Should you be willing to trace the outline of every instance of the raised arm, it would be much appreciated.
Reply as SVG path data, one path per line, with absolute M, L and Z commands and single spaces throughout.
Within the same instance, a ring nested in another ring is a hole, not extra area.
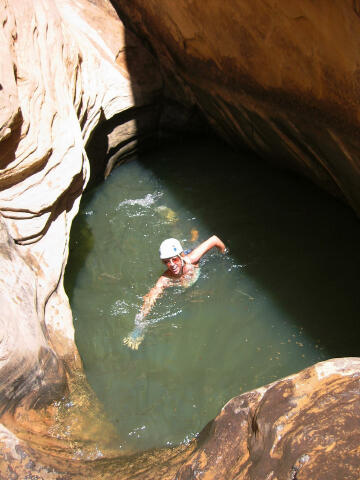
M 187 258 L 194 264 L 198 263 L 201 257 L 208 251 L 212 248 L 214 247 L 218 248 L 223 254 L 225 251 L 225 246 L 223 242 L 215 235 L 214 235 L 208 239 L 201 244 L 193 250 L 187 255 Z

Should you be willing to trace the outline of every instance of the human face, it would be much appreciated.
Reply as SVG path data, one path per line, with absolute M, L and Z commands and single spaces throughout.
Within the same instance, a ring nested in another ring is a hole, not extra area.
M 165 264 L 169 271 L 175 275 L 180 275 L 182 271 L 182 261 L 180 257 L 179 256 L 175 256 L 167 259 L 163 259 L 162 262 Z

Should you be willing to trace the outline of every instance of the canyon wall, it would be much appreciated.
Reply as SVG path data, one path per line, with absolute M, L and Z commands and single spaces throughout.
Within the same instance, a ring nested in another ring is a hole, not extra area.
M 133 34 L 126 34 L 123 25 L 109 2 L 38 0 L 40 1 L 6 0 L 0 6 L 2 44 L 0 97 L 1 101 L 0 156 L 0 252 L 1 268 L 0 281 L 1 325 L 0 360 L 0 410 L 3 425 L 28 437 L 32 430 L 46 436 L 50 425 L 36 413 L 62 399 L 81 384 L 84 397 L 87 388 L 75 342 L 71 310 L 63 285 L 71 223 L 78 210 L 81 195 L 89 179 L 89 159 L 85 148 L 97 126 L 106 124 L 117 117 L 116 126 L 108 124 L 103 143 L 106 147 L 97 166 L 95 158 L 92 167 L 103 175 L 107 159 L 111 170 L 114 151 L 120 159 L 125 146 L 138 143 L 137 121 L 141 118 L 143 129 L 156 129 L 160 110 L 159 99 L 163 86 L 158 67 Z M 132 83 L 127 67 L 128 59 L 146 69 L 147 75 Z M 59 416 L 53 409 L 47 413 L 54 420 Z M 17 413 L 32 410 L 32 423 L 27 415 Z M 137 102 L 135 106 L 133 89 L 137 89 Z
M 147 69 L 148 75 L 142 78 L 137 101 L 141 107 L 154 103 L 162 87 L 162 81 L 158 70 L 145 50 L 134 37 L 128 34 L 125 41 L 125 31 L 111 5 L 104 1 L 97 5 L 88 2 L 46 1 L 28 2 L 13 0 L 3 2 L 0 8 L 2 24 L 1 91 L 0 169 L 0 213 L 2 268 L 1 280 L 2 330 L 0 378 L 0 406 L 5 410 L 13 402 L 19 402 L 28 393 L 42 397 L 42 389 L 55 382 L 59 394 L 62 390 L 57 383 L 66 384 L 64 362 L 72 369 L 81 365 L 75 346 L 71 312 L 63 286 L 63 276 L 67 258 L 69 234 L 72 220 L 77 211 L 82 192 L 89 178 L 89 161 L 84 148 L 96 126 L 121 114 L 128 116 L 116 124 L 123 139 L 136 142 L 136 109 L 133 96 L 133 88 L 126 65 L 126 55 L 133 57 Z M 8 385 L 16 385 L 13 390 Z
M 360 9 L 357 1 L 333 2 L 329 0 L 312 1 L 242 0 L 228 1 L 164 0 L 160 2 L 155 0 L 124 2 L 113 0 L 114 4 L 127 25 L 149 44 L 160 63 L 173 97 L 185 93 L 202 111 L 215 130 L 233 146 L 249 148 L 276 165 L 302 173 L 333 194 L 345 200 L 356 212 L 360 214 L 359 163 L 360 89 Z
M 250 148 L 281 166 L 299 171 L 347 202 L 359 213 L 358 110 L 358 2 L 275 2 L 244 2 L 146 1 L 116 2 L 117 12 L 142 40 L 124 26 L 108 0 L 36 0 L 4 0 L 0 6 L 2 44 L 0 94 L 0 261 L 1 340 L 0 345 L 0 473 L 3 478 L 79 478 L 269 478 L 346 478 L 345 463 L 350 457 L 356 471 L 355 426 L 358 359 L 333 361 L 232 400 L 194 443 L 122 459 L 113 451 L 100 455 L 97 447 L 100 435 L 112 436 L 99 408 L 86 384 L 75 343 L 71 311 L 63 286 L 71 224 L 91 172 L 108 174 L 117 162 L 161 131 L 192 131 L 200 126 L 196 111 L 199 107 L 214 129 L 234 146 Z M 92 417 L 79 407 L 72 419 L 62 417 L 61 402 L 69 396 L 90 409 Z M 91 446 L 87 455 L 78 458 L 79 442 L 73 439 L 81 424 L 92 424 L 82 443 Z M 294 432 L 289 442 L 281 442 L 283 430 Z M 320 419 L 324 430 L 313 434 Z M 310 425 L 299 440 L 302 426 Z M 316 399 L 319 407 L 311 408 L 311 401 Z M 297 424 L 286 421 L 293 414 Z

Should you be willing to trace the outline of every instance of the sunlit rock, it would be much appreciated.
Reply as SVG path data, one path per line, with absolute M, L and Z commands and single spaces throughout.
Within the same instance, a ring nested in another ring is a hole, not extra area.
M 223 479 L 250 480 L 255 479 L 284 480 L 292 479 L 311 480 L 315 478 L 322 479 L 358 478 L 360 471 L 357 434 L 359 427 L 359 405 L 357 399 L 360 383 L 360 358 L 345 358 L 326 361 L 308 368 L 297 374 L 275 382 L 267 386 L 234 398 L 225 405 L 217 418 L 208 425 L 200 435 L 198 442 L 199 448 L 180 469 L 174 478 L 184 480 L 200 478 L 209 479 Z
M 154 103 L 162 87 L 161 76 L 151 57 L 132 34 L 127 34 L 115 11 L 106 0 L 97 2 L 57 0 L 35 1 L 11 0 L 0 5 L 2 49 L 0 97 L 1 101 L 0 164 L 1 307 L 2 315 L 0 373 L 1 380 L 0 395 L 1 413 L 15 412 L 15 408 L 42 408 L 62 398 L 69 388 L 69 378 L 81 364 L 74 341 L 74 331 L 69 303 L 63 287 L 63 276 L 68 254 L 68 239 L 72 220 L 77 212 L 80 199 L 89 177 L 89 163 L 85 148 L 91 134 L 99 123 L 109 121 L 117 115 L 124 115 L 122 124 L 127 131 L 126 140 L 136 140 L 136 133 L 130 125 L 134 124 L 137 109 Z M 143 58 L 148 72 L 135 86 L 131 84 L 127 64 L 127 58 Z M 113 148 L 124 140 L 124 136 L 111 142 Z M 133 90 L 136 86 L 138 94 L 135 106 Z

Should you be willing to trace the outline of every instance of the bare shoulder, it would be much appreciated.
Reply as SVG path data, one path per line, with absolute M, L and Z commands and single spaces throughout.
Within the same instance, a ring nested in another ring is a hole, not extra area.
M 168 287 L 172 282 L 170 275 L 166 272 L 160 276 L 156 283 L 155 287 L 163 289 Z

